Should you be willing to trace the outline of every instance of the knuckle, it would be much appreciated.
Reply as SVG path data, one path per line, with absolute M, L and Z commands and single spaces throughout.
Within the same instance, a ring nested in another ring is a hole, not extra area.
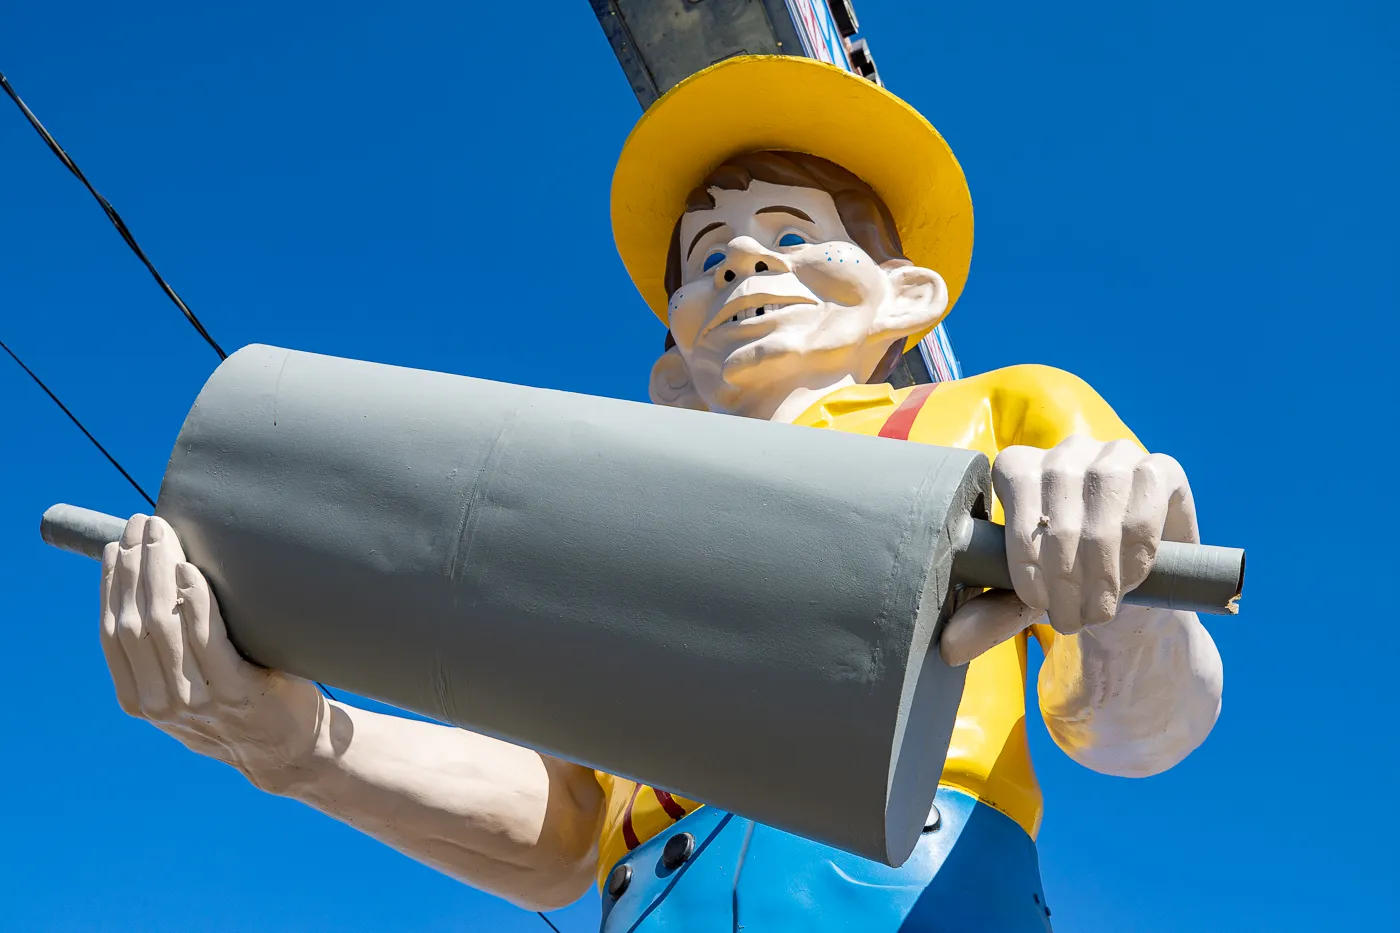
M 1067 602 L 1071 600 L 1077 602 L 1083 589 L 1083 583 L 1077 576 L 1070 572 L 1061 571 L 1050 576 L 1046 584 L 1052 598 L 1052 602 Z
M 1077 485 L 1084 473 L 1083 469 L 1077 467 L 1072 463 L 1062 459 L 1058 459 L 1051 461 L 1047 461 L 1041 471 L 1042 482 L 1053 487 L 1065 487 Z
M 1099 570 L 1117 563 L 1116 558 L 1122 544 L 1117 537 L 1095 532 L 1082 536 L 1079 545 L 1079 562 L 1094 570 Z
M 208 677 L 197 677 L 190 682 L 190 696 L 185 705 L 189 714 L 202 721 L 208 720 L 217 713 L 219 706 L 214 695 L 216 688 Z
M 1001 449 L 997 457 L 997 462 L 1014 463 L 1032 457 L 1038 456 L 1044 452 L 1040 449 L 1026 445 L 1010 445 Z
M 1143 458 L 1144 454 L 1137 444 L 1125 439 L 1119 438 L 1104 444 L 1103 455 L 1105 459 L 1134 462 Z
M 1085 601 L 1082 610 L 1082 618 L 1087 625 L 1104 624 L 1113 619 L 1117 612 L 1117 606 L 1119 600 L 1115 585 L 1103 587 L 1096 597 Z
M 1049 601 L 1046 596 L 1045 575 L 1037 564 L 1033 563 L 1012 564 L 1012 578 L 1016 596 L 1027 605 L 1043 611 L 1049 608 Z
M 1159 468 L 1167 470 L 1182 470 L 1180 464 L 1173 456 L 1163 453 L 1151 453 L 1146 456 L 1146 460 L 1150 463 Z
M 1036 559 L 1036 548 L 1033 534 L 1030 528 L 1020 525 L 1013 527 L 1008 527 L 1006 534 L 1006 548 L 1009 562 L 1013 565 L 1019 563 L 1029 566 L 1034 566 Z
M 1031 511 L 1038 510 L 1039 500 L 1038 489 L 1034 495 L 1022 487 L 1013 485 L 1009 488 L 997 490 L 997 499 L 1000 503 L 1008 519 L 1008 524 L 1016 524 L 1020 520 L 1035 517 L 1030 515 Z
M 1142 461 L 1144 466 L 1151 471 L 1160 480 L 1173 486 L 1186 480 L 1184 470 L 1176 459 L 1166 454 L 1155 453 L 1149 455 Z
M 1076 577 L 1075 568 L 1078 562 L 1079 544 L 1079 529 L 1060 526 L 1052 522 L 1046 530 L 1046 538 L 1041 547 L 1041 562 L 1050 572 L 1054 581 L 1071 580 Z
M 116 558 L 116 564 L 118 572 L 128 576 L 138 574 L 141 563 L 141 553 L 139 548 L 135 546 L 122 546 Z
M 1084 448 L 1090 446 L 1098 447 L 1103 445 L 1086 434 L 1078 433 L 1072 433 L 1066 437 L 1060 443 L 1056 445 L 1055 449 L 1065 449 Z
M 129 605 L 123 605 L 115 614 L 115 633 L 120 639 L 133 640 L 141 638 L 144 633 L 143 620 L 138 610 Z
M 1086 481 L 1089 486 L 1094 487 L 1122 488 L 1131 484 L 1133 472 L 1129 466 L 1122 463 L 1109 460 L 1100 460 L 1092 464 L 1086 472 Z
M 1157 547 L 1146 543 L 1137 543 L 1125 550 L 1122 560 L 1123 572 L 1123 584 L 1135 586 L 1147 576 L 1156 558 Z
M 992 465 L 993 484 L 1006 484 L 1014 486 L 1033 476 L 1037 472 L 1038 458 L 1033 459 L 1030 453 L 1031 448 L 1005 448 L 995 459 Z
M 1125 553 L 1135 556 L 1140 556 L 1148 560 L 1154 559 L 1160 547 L 1161 541 L 1161 535 L 1160 530 L 1147 527 L 1142 534 L 1134 534 L 1125 541 L 1121 549 Z
M 1153 520 L 1150 516 L 1142 514 L 1131 514 L 1124 520 L 1122 536 L 1124 543 L 1123 548 L 1144 545 L 1156 548 L 1161 536 L 1162 530 L 1158 522 Z
M 1085 532 L 1081 515 L 1076 514 L 1077 510 L 1056 507 L 1057 503 L 1052 502 L 1047 505 L 1048 514 L 1041 516 L 1039 524 L 1047 538 L 1046 547 L 1055 552 L 1073 553 L 1077 549 L 1079 540 Z
M 1157 482 L 1160 478 L 1160 469 L 1150 455 L 1135 462 L 1133 470 L 1135 479 L 1147 482 Z

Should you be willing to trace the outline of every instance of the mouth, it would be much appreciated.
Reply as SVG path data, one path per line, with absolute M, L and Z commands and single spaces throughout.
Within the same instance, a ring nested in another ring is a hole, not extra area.
M 781 305 L 773 303 L 769 303 L 759 307 L 743 310 L 730 317 L 727 323 L 737 323 L 757 317 L 763 316 L 767 313 L 776 311 Z
M 737 327 L 764 317 L 773 315 L 790 306 L 813 304 L 814 302 L 796 298 L 765 295 L 752 295 L 733 299 L 724 306 L 716 317 L 706 329 L 705 335 L 720 328 Z

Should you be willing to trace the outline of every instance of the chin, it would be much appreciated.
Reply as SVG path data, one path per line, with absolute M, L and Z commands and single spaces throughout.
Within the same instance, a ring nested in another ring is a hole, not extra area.
M 789 369 L 799 365 L 802 355 L 802 340 L 796 335 L 785 335 L 779 331 L 774 331 L 737 347 L 725 357 L 720 367 L 721 375 L 726 382 L 742 382 L 749 384 L 766 381 L 764 376 L 774 368 Z
M 763 344 L 754 344 L 742 348 L 727 358 L 721 368 L 721 377 L 724 384 L 738 391 L 750 391 L 769 388 L 776 383 L 785 381 L 785 377 L 795 368 L 800 368 L 800 356 L 779 345 Z

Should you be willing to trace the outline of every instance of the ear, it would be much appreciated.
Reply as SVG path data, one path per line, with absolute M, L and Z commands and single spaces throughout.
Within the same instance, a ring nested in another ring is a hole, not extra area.
M 659 405 L 703 411 L 709 410 L 693 387 L 688 368 L 678 348 L 672 345 L 654 364 L 650 377 L 649 394 L 652 402 Z
M 895 260 L 883 265 L 892 288 L 892 296 L 881 310 L 874 323 L 876 330 L 889 334 L 907 336 L 927 330 L 939 323 L 948 313 L 948 297 L 946 284 L 938 273 L 903 261 Z

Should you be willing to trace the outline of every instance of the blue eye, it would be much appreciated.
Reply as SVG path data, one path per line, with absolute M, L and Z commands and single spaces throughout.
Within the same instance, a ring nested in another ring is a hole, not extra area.
M 725 253 L 717 251 L 707 255 L 702 266 L 702 271 L 708 271 L 717 265 L 725 259 Z
M 798 234 L 794 233 L 785 233 L 779 240 L 777 244 L 780 247 L 786 247 L 802 245 L 807 242 L 805 238 Z

